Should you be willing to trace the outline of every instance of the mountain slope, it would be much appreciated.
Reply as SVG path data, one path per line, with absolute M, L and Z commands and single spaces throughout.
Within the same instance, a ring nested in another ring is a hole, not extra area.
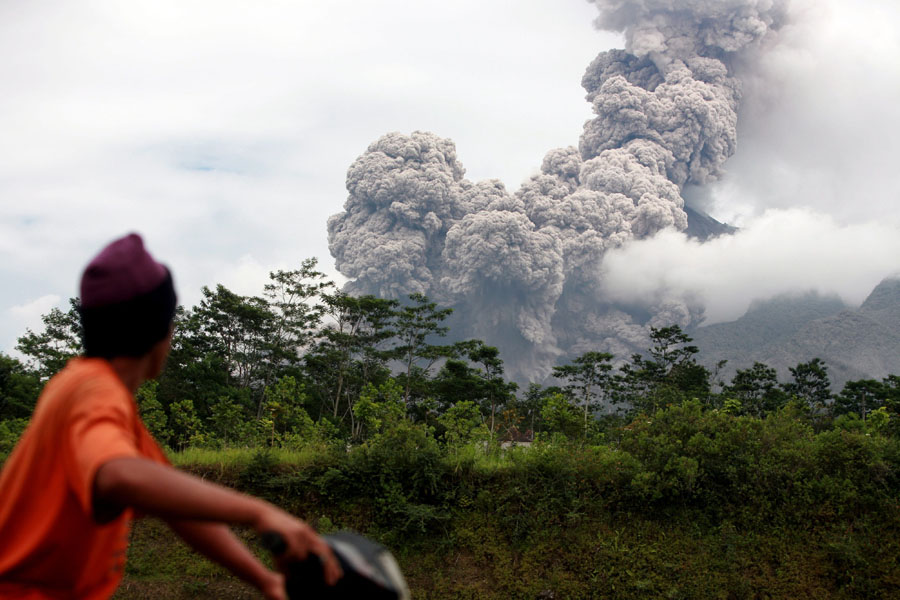
M 700 361 L 709 366 L 722 359 L 730 361 L 723 376 L 728 380 L 737 369 L 749 368 L 755 360 L 776 368 L 782 381 L 790 378 L 789 368 L 818 357 L 828 365 L 833 390 L 838 391 L 846 381 L 863 378 L 882 378 L 892 373 L 900 373 L 900 280 L 890 279 L 880 283 L 858 309 L 848 309 L 837 298 L 826 298 L 813 294 L 790 298 L 780 298 L 757 304 L 738 320 L 700 328 L 690 332 L 701 351 Z

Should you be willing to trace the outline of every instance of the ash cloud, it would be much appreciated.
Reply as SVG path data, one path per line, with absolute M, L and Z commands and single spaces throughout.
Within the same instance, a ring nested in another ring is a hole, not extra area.
M 344 206 L 345 212 L 331 217 L 328 222 L 329 248 L 336 261 L 336 269 L 352 280 L 347 288 L 350 292 L 374 294 L 385 297 L 400 297 L 412 293 L 432 294 L 434 285 L 439 281 L 442 262 L 443 241 L 451 225 L 467 213 L 461 186 L 465 170 L 457 158 L 454 143 L 430 133 L 416 131 L 410 136 L 388 134 L 376 141 L 349 168 L 347 176 L 348 198 Z
M 646 347 L 648 326 L 676 323 L 687 328 L 705 318 L 702 298 L 696 293 L 665 293 L 657 287 L 640 298 L 614 293 L 601 274 L 619 272 L 604 265 L 606 255 L 661 234 L 682 236 L 689 224 L 683 201 L 685 188 L 707 185 L 721 177 L 725 161 L 735 153 L 742 90 L 739 71 L 753 70 L 754 60 L 786 23 L 787 0 L 593 0 L 599 11 L 596 27 L 625 33 L 626 49 L 603 52 L 588 66 L 582 82 L 596 117 L 587 122 L 577 145 L 548 151 L 539 172 L 510 195 L 498 181 L 469 182 L 451 141 L 429 133 L 389 134 L 374 143 L 349 169 L 345 210 L 328 221 L 330 249 L 351 291 L 399 297 L 415 290 L 457 309 L 457 333 L 481 338 L 500 347 L 514 377 L 535 380 L 547 374 L 559 356 L 600 349 L 623 355 Z

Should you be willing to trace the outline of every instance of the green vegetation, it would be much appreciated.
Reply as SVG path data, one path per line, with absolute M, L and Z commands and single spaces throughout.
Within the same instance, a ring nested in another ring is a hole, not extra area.
M 900 517 L 898 511 L 900 444 L 896 439 L 855 427 L 817 432 L 792 404 L 762 419 L 706 409 L 695 400 L 597 432 L 605 442 L 577 440 L 558 436 L 526 448 L 499 449 L 484 445 L 484 437 L 465 444 L 443 445 L 426 426 L 403 420 L 349 450 L 334 446 L 294 454 L 274 450 L 212 451 L 190 450 L 173 455 L 177 463 L 196 474 L 263 496 L 306 518 L 325 531 L 351 527 L 375 537 L 394 549 L 418 598 L 701 598 L 896 597 L 900 592 Z M 151 589 L 168 598 L 186 587 L 201 597 L 242 597 L 234 580 L 184 550 L 153 521 L 137 524 L 126 586 L 118 597 L 133 598 Z
M 792 381 L 781 384 L 773 368 L 757 363 L 725 383 L 694 360 L 698 350 L 677 326 L 651 330 L 649 349 L 626 360 L 591 351 L 553 369 L 559 386 L 530 385 L 523 390 L 505 378 L 500 352 L 479 340 L 448 342 L 447 312 L 419 294 L 403 302 L 341 294 L 306 260 L 298 271 L 276 272 L 260 297 L 242 297 L 220 286 L 205 288 L 199 306 L 179 310 L 172 355 L 164 375 L 140 388 L 136 398 L 145 422 L 180 468 L 266 498 L 306 518 L 324 532 L 350 527 L 375 537 L 395 550 L 418 598 L 696 598 L 897 597 L 900 586 L 900 377 L 855 381 L 833 396 L 826 365 L 817 359 L 791 368 Z M 183 548 L 164 527 L 148 519 L 135 526 L 127 577 L 118 597 L 252 598 L 247 588 Z M 74 300 L 70 312 L 50 311 L 41 334 L 28 331 L 17 346 L 28 364 L 0 354 L 0 461 L 9 453 L 25 426 L 43 381 L 81 347 Z

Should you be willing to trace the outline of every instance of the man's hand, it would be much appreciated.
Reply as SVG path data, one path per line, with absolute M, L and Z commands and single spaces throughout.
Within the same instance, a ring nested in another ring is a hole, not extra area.
M 324 579 L 328 585 L 334 585 L 342 575 L 340 566 L 330 547 L 308 524 L 272 505 L 266 505 L 267 510 L 262 511 L 258 520 L 254 523 L 254 527 L 259 533 L 276 532 L 283 538 L 286 546 L 285 552 L 276 559 L 281 569 L 285 570 L 286 565 L 295 560 L 305 560 L 310 553 L 318 556 L 323 566 Z
M 197 521 L 169 520 L 169 525 L 183 540 L 200 553 L 226 567 L 233 573 L 257 588 L 270 600 L 287 600 L 284 584 L 285 580 L 284 576 L 265 567 L 234 534 L 227 526 L 221 523 Z
M 287 600 L 285 588 L 285 578 L 282 574 L 269 571 L 267 579 L 259 584 L 258 587 L 267 600 Z
M 125 508 L 132 507 L 171 522 L 184 521 L 206 522 L 211 525 L 222 524 L 249 525 L 259 532 L 274 531 L 284 538 L 287 549 L 282 557 L 287 560 L 303 560 L 310 553 L 318 555 L 323 565 L 325 580 L 329 585 L 335 584 L 342 574 L 338 563 L 330 548 L 309 525 L 269 503 L 202 480 L 174 469 L 142 458 L 123 457 L 111 459 L 98 469 L 93 486 L 94 506 Z M 229 559 L 213 549 L 213 545 L 208 545 L 207 553 L 212 553 L 217 561 L 234 571 L 236 567 L 228 564 Z M 267 589 L 275 589 L 267 579 Z M 271 598 L 284 598 L 282 589 L 282 596 L 272 595 Z M 204 540 L 209 536 L 208 532 L 201 535 Z

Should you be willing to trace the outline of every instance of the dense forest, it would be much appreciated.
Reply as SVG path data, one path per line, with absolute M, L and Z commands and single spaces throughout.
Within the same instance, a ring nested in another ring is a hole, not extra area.
M 180 466 L 198 474 L 261 495 L 311 520 L 322 531 L 348 527 L 376 536 L 396 551 L 417 598 L 748 597 L 891 597 L 900 592 L 900 377 L 848 382 L 838 394 L 831 391 L 826 364 L 816 358 L 792 368 L 787 383 L 764 363 L 740 370 L 728 383 L 694 360 L 699 350 L 678 326 L 652 329 L 647 352 L 623 358 L 592 350 L 554 368 L 552 385 L 519 385 L 506 379 L 499 351 L 481 340 L 454 340 L 444 323 L 450 313 L 421 294 L 399 301 L 343 294 L 307 259 L 298 270 L 274 272 L 259 296 L 240 296 L 222 286 L 203 288 L 199 305 L 178 311 L 172 350 L 164 375 L 140 388 L 136 398 L 145 423 Z M 43 383 L 81 349 L 76 299 L 45 315 L 43 332 L 26 331 L 16 346 L 24 361 L 0 354 L 0 462 L 25 428 Z M 119 597 L 242 597 L 249 592 L 197 558 L 173 549 L 175 542 L 150 523 L 135 529 L 127 580 Z
M 642 415 L 693 400 L 705 409 L 762 418 L 790 404 L 817 432 L 835 427 L 894 435 L 900 409 L 900 377 L 851 381 L 836 395 L 831 391 L 826 365 L 817 358 L 790 369 L 791 382 L 781 384 L 775 370 L 760 362 L 740 371 L 727 383 L 694 360 L 698 350 L 677 326 L 651 330 L 652 347 L 625 360 L 603 352 L 587 352 L 553 369 L 553 386 L 520 386 L 504 378 L 503 361 L 497 349 L 478 339 L 444 343 L 449 331 L 443 324 L 450 312 L 416 293 L 403 302 L 368 296 L 354 297 L 337 290 L 309 259 L 297 270 L 273 272 L 261 296 L 239 296 L 221 285 L 203 289 L 199 306 L 178 309 L 172 352 L 163 376 L 139 389 L 137 400 L 144 420 L 156 438 L 171 449 L 247 447 L 299 448 L 312 439 L 360 444 L 400 419 L 423 428 L 449 448 L 478 439 L 489 443 L 563 439 L 589 444 L 604 441 L 612 430 Z M 7 452 L 25 425 L 44 381 L 82 350 L 76 298 L 66 313 L 56 308 L 43 316 L 44 331 L 26 331 L 16 346 L 26 362 L 0 354 L 0 454 Z

